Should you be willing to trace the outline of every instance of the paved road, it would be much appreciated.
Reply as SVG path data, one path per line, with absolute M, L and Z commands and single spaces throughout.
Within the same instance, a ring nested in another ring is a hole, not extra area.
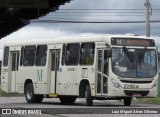
M 62 105 L 59 100 L 60 99 L 48 98 L 50 99 L 45 98 L 42 103 L 38 104 L 30 104 L 26 103 L 26 101 L 24 97 L 0 97 L 0 108 L 14 108 L 22 110 L 37 108 L 34 110 L 41 110 L 42 114 L 43 115 L 34 115 L 34 117 L 41 117 L 46 116 L 45 114 L 50 117 L 54 116 L 61 117 L 87 117 L 91 116 L 93 117 L 102 116 L 106 117 L 106 115 L 109 116 L 115 116 L 119 117 L 120 116 L 127 117 L 129 116 L 125 114 L 128 113 L 130 113 L 132 110 L 132 114 L 133 114 L 133 111 L 136 111 L 136 117 L 143 116 L 147 117 L 148 116 L 156 117 L 160 116 L 160 115 L 154 113 L 157 109 L 155 108 L 159 108 L 158 110 L 158 114 L 160 110 L 160 105 L 146 104 L 140 104 L 133 102 L 131 106 L 127 107 L 123 105 L 123 101 L 94 101 L 94 105 L 90 107 L 85 106 L 85 100 L 83 99 L 78 98 L 75 103 L 76 104 L 70 105 Z M 144 112 L 142 116 L 142 111 L 145 109 L 151 111 L 153 111 L 146 115 Z M 29 115 L 14 115 L 16 117 L 23 116 L 25 117 Z M 118 113 L 123 113 L 123 115 L 121 114 Z M 121 109 L 121 112 L 117 112 L 120 111 Z M 13 115 L 10 116 L 13 117 Z M 135 115 L 132 115 L 134 117 Z M 113 114 L 108 114 L 111 113 Z

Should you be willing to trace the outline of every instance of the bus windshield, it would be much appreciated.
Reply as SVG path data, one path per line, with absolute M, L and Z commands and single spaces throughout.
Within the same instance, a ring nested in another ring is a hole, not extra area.
M 150 49 L 144 48 L 146 49 L 133 48 L 128 48 L 125 47 L 121 48 L 112 48 L 112 71 L 117 75 L 121 77 L 130 78 L 150 78 L 156 75 L 157 69 L 156 52 L 154 49 Z

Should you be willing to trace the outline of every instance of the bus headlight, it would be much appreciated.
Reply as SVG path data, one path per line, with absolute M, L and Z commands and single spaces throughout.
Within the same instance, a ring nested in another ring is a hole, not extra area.
M 119 87 L 123 88 L 121 86 L 116 80 L 112 79 L 111 79 L 112 83 L 113 84 L 115 88 L 121 88 Z
M 158 82 L 158 80 L 153 84 L 152 88 L 155 88 L 157 86 Z

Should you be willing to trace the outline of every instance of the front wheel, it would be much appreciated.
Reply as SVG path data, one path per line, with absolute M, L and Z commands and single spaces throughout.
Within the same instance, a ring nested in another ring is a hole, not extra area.
M 33 84 L 32 83 L 28 83 L 26 87 L 25 88 L 25 93 L 24 91 L 26 100 L 28 103 L 41 103 L 43 99 L 43 95 L 35 95 L 34 93 Z
M 124 105 L 126 106 L 130 106 L 131 104 L 131 102 L 132 98 L 128 97 L 130 98 L 124 98 Z
M 85 93 L 86 105 L 88 106 L 92 106 L 93 104 L 93 100 L 91 96 L 91 90 L 89 84 L 88 86 L 87 84 Z

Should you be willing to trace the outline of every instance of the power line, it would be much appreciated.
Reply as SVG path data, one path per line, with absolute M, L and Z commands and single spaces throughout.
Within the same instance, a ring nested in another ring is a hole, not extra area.
M 129 15 L 134 14 L 144 14 L 145 11 L 144 10 L 142 11 L 57 11 L 53 13 L 56 14 L 64 14 L 62 15 L 67 14 L 114 14 L 112 13 L 117 14 L 131 14 Z M 160 13 L 160 10 L 153 10 L 153 9 L 151 10 L 155 13 Z
M 80 21 L 76 20 L 78 21 L 74 20 L 33 20 L 30 22 L 35 23 L 145 23 L 146 21 L 145 20 L 139 21 L 82 21 L 78 20 Z M 153 20 L 149 22 L 153 23 L 159 23 L 160 21 L 158 20 Z
M 144 11 L 144 9 L 59 9 L 59 11 L 66 11 L 64 10 L 69 11 L 74 11 L 72 10 L 77 11 L 77 10 L 80 11 L 108 11 L 112 10 L 115 11 L 113 10 L 124 11 L 129 11 L 127 10 L 134 11 L 142 11 L 140 10 Z M 155 10 L 160 10 L 160 9 L 152 9 Z
M 113 18 L 118 16 L 129 17 L 127 16 L 132 17 L 143 17 L 146 15 L 142 14 L 136 14 L 138 15 L 134 14 L 136 15 L 132 14 L 90 14 L 86 16 L 88 17 L 83 17 L 82 18 L 83 14 L 82 15 L 76 14 L 73 15 L 69 14 L 59 15 L 61 14 L 51 14 L 53 15 L 48 15 L 43 18 L 43 19 L 48 18 L 52 19 L 50 18 L 54 19 L 57 18 L 62 19 L 66 19 L 71 18 L 69 19 L 73 18 L 71 19 L 76 18 L 80 19 L 79 18 L 83 19 L 96 17 L 93 19 L 97 18 L 95 19 L 106 18 L 106 17 L 109 18 L 108 16 L 112 16 L 110 17 Z M 154 17 L 156 17 L 160 15 L 160 13 L 155 13 L 151 16 Z
M 88 15 L 89 17 L 96 16 L 144 16 L 144 14 L 139 14 L 135 15 L 129 14 L 123 14 L 125 15 L 121 14 L 90 14 Z M 55 15 L 48 15 L 44 17 L 51 17 L 51 18 L 59 16 L 69 16 L 69 14 L 60 15 L 56 14 L 57 15 L 53 14 Z M 77 15 L 75 14 L 71 16 L 80 16 L 78 13 Z M 160 14 L 160 13 L 159 12 L 159 14 Z
M 66 11 L 60 12 L 62 11 L 58 11 L 53 13 L 143 13 L 145 12 L 137 11 L 132 12 L 130 11 L 122 11 L 124 12 L 120 11 L 102 11 L 104 12 L 100 11 L 96 11 L 92 12 L 86 11 L 71 11 L 73 12 Z

